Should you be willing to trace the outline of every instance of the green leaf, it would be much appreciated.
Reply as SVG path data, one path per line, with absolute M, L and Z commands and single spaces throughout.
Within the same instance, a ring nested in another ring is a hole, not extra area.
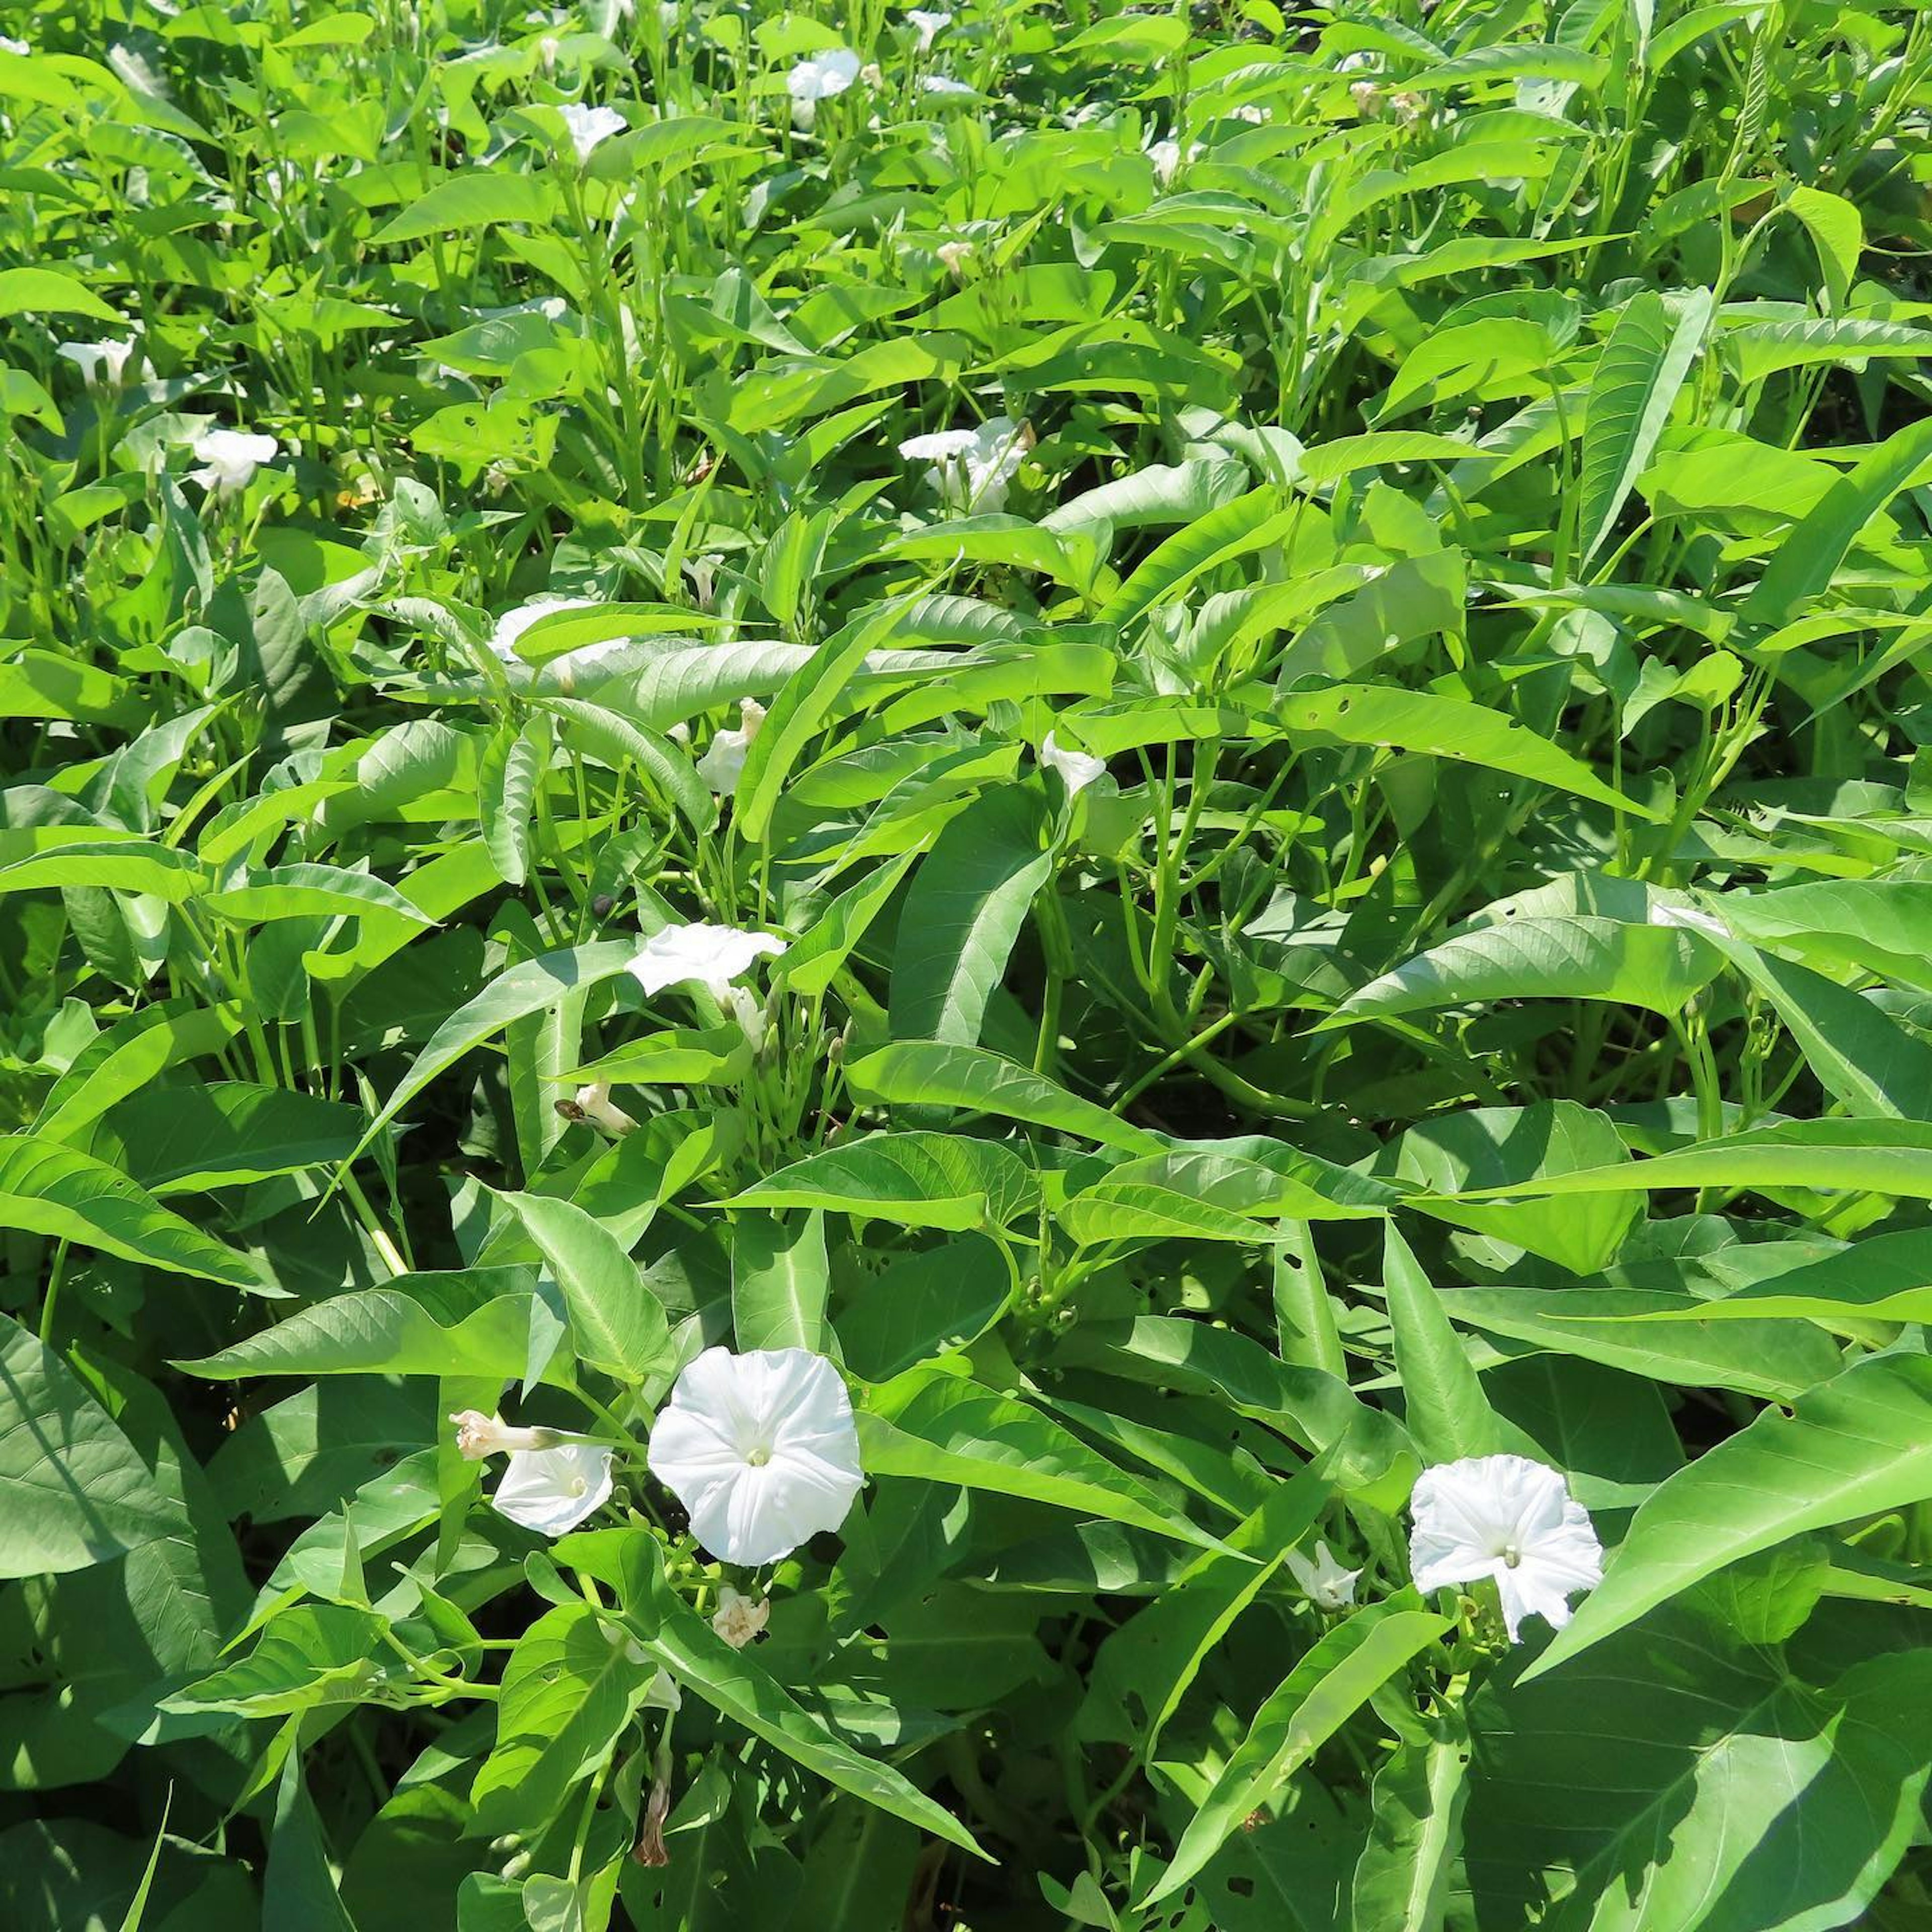
M 313 1376 L 374 1373 L 462 1376 L 502 1382 L 524 1374 L 537 1336 L 556 1321 L 528 1292 L 514 1292 L 528 1276 L 517 1270 L 484 1270 L 466 1275 L 404 1276 L 400 1286 L 337 1295 L 208 1357 L 177 1364 L 190 1372 L 220 1380 L 276 1374 Z M 493 1280 L 502 1286 L 493 1295 L 486 1286 Z
M 1369 1838 L 1354 1870 L 1352 1892 L 1352 1924 L 1380 1932 L 1442 1932 L 1453 1874 L 1461 1841 L 1461 1822 L 1466 1798 L 1470 1747 L 1460 1723 L 1442 1734 L 1405 1741 L 1376 1772 L 1372 1786 Z
M 286 1715 L 314 1708 L 358 1704 L 398 1659 L 382 1642 L 387 1622 L 372 1611 L 348 1606 L 309 1603 L 280 1610 L 266 1623 L 249 1654 L 162 1700 L 162 1708 L 180 1712 L 224 1712 L 250 1718 Z
M 1516 1436 L 1496 1414 L 1436 1288 L 1392 1220 L 1385 1227 L 1383 1275 L 1406 1426 L 1420 1454 L 1431 1463 L 1494 1454 L 1505 1447 L 1520 1452 L 1531 1445 L 1504 1436 Z
M 1892 1354 L 1862 1360 L 1797 1402 L 1795 1414 L 1772 1408 L 1660 1485 L 1637 1514 L 1599 1586 L 1528 1672 L 1525 1680 L 1564 1663 L 1726 1565 L 1808 1532 L 1932 1498 L 1932 1358 Z
M 622 1244 L 598 1220 L 569 1202 L 548 1196 L 517 1194 L 504 1196 L 543 1255 L 563 1295 L 577 1352 L 584 1361 L 634 1387 L 668 1366 L 672 1347 L 664 1308 Z
M 107 1114 L 94 1147 L 98 1155 L 112 1157 L 133 1180 L 159 1196 L 208 1190 L 327 1166 L 347 1156 L 365 1120 L 360 1108 L 304 1093 L 240 1082 L 216 1082 L 196 1086 L 154 1087 L 122 1101 Z
M 1364 1609 L 1327 1635 L 1310 1651 L 1257 1712 L 1242 1742 L 1224 1764 L 1178 1844 L 1174 1860 L 1138 1904 L 1142 1910 L 1180 1889 L 1197 1875 L 1234 1831 L 1378 1690 L 1404 1670 L 1413 1658 L 1451 1627 L 1450 1620 L 1434 1613 L 1377 1605 Z
M 30 267 L 0 270 L 0 318 L 18 316 L 79 315 L 120 325 L 124 318 L 76 278 L 53 268 Z
M 821 1209 L 914 1226 L 950 1230 L 1001 1228 L 1012 1225 L 1036 1204 L 1039 1186 L 1032 1172 L 1006 1147 L 961 1136 L 917 1132 L 872 1134 L 793 1164 L 736 1196 L 728 1204 L 740 1208 Z
M 264 1284 L 253 1262 L 167 1209 L 113 1167 L 72 1149 L 28 1135 L 0 1138 L 0 1223 L 63 1240 L 71 1240 L 125 1258 L 244 1289 L 260 1290 Z
M 735 1338 L 740 1350 L 797 1348 L 824 1352 L 826 1310 L 830 1278 L 821 1213 L 812 1210 L 789 1226 L 774 1216 L 749 1212 L 735 1217 L 733 1228 L 731 1300 Z
M 1380 685 L 1339 685 L 1317 692 L 1294 692 L 1282 697 L 1276 715 L 1282 728 L 1292 734 L 1479 765 L 1583 797 L 1645 819 L 1659 819 L 1662 814 L 1604 783 L 1586 764 L 1506 715 L 1460 698 Z
M 1157 1494 L 1090 1450 L 1069 1432 L 1023 1402 L 950 1375 L 924 1381 L 890 1416 L 868 1410 L 859 1414 L 862 1466 L 870 1474 L 902 1476 L 1019 1497 L 1095 1515 L 1203 1547 L 1218 1547 L 1214 1538 L 1163 1505 Z
M 734 1649 L 676 1594 L 664 1574 L 662 1546 L 651 1535 L 622 1532 L 568 1538 L 557 1546 L 560 1562 L 591 1558 L 585 1565 L 624 1590 L 624 1607 L 644 1646 L 680 1684 L 792 1760 L 838 1788 L 977 1856 L 986 1856 L 970 1832 L 942 1807 L 913 1786 L 892 1766 L 866 1757 L 841 1741 L 819 1718 L 804 1709 L 761 1664 L 754 1651 Z M 617 1563 L 596 1562 L 605 1550 L 616 1553 Z
M 1723 962 L 1716 949 L 1698 934 L 1682 928 L 1634 924 L 1596 916 L 1528 916 L 1453 936 L 1360 988 L 1320 1024 L 1334 1028 L 1358 1019 L 1523 998 L 1581 999 L 1638 1006 L 1663 1016 L 1674 1016 L 1716 975 Z
M 1819 1690 L 1798 1680 L 1777 1653 L 1744 1649 L 1702 1622 L 1678 1615 L 1611 1640 L 1554 1679 L 1484 1694 L 1478 1703 L 1465 1855 L 1469 1883 L 1483 1922 L 1513 1926 L 1539 1918 L 1557 1932 L 1636 1932 L 1694 1924 L 1700 1932 L 1748 1932 L 1852 1924 L 1884 1882 L 1918 1823 L 1929 1768 L 1922 1714 L 1932 1695 L 1932 1654 L 1922 1648 L 1870 1658 Z
M 556 196 L 547 179 L 480 166 L 435 184 L 390 220 L 370 238 L 371 245 L 379 246 L 418 239 L 431 235 L 464 232 L 505 223 L 545 224 L 556 211 Z
M 0 1313 L 0 1503 L 8 1532 L 0 1544 L 0 1577 L 80 1570 L 165 1537 L 187 1534 L 189 1526 L 179 1508 L 164 1495 L 125 1436 L 52 1351 L 9 1317 Z
M 639 949 L 628 941 L 605 941 L 556 951 L 509 968 L 439 1026 L 365 1133 L 356 1152 L 359 1154 L 429 1082 L 472 1048 L 496 1036 L 517 1020 L 551 1007 L 574 990 L 596 984 L 623 970 Z
M 1586 571 L 1610 536 L 1631 489 L 1655 452 L 1675 404 L 1699 352 L 1712 315 L 1714 298 L 1708 290 L 1694 290 L 1673 304 L 1654 290 L 1645 290 L 1625 303 L 1600 351 L 1592 375 L 1584 416 L 1576 527 L 1579 566 Z
M 970 1046 L 978 1042 L 988 1002 L 1004 976 L 1010 954 L 1034 896 L 1052 873 L 1052 856 L 1040 848 L 1040 802 L 1030 788 L 987 791 L 947 824 L 914 874 L 900 917 L 890 1003 L 892 1036 Z
M 1830 488 L 1824 499 L 1798 524 L 1778 548 L 1762 579 L 1745 602 L 1741 614 L 1745 620 L 1772 629 L 1789 622 L 1807 604 L 1826 592 L 1855 541 L 1869 522 L 1932 461 L 1932 420 L 1919 420 L 1898 430 Z
M 1058 1083 L 1000 1054 L 974 1046 L 910 1040 L 893 1042 L 848 1065 L 845 1084 L 855 1099 L 892 1104 L 952 1106 L 1043 1126 L 1105 1145 L 1138 1153 L 1159 1145 L 1156 1137 L 1120 1120 L 1118 1115 L 1066 1092 Z
M 1472 1190 L 1470 1199 L 1504 1195 L 1560 1196 L 1711 1186 L 1744 1189 L 1856 1190 L 1917 1199 L 1932 1198 L 1932 1126 L 1892 1120 L 1825 1120 L 1782 1123 L 1612 1168 L 1529 1178 L 1510 1186 Z
M 504 1672 L 495 1742 L 471 1790 L 476 1830 L 486 1833 L 539 1830 L 554 1817 L 574 1786 L 596 1768 L 631 1720 L 655 1678 L 657 1666 L 619 1619 L 582 1602 L 552 1609 L 530 1624 L 518 1642 Z
M 263 1907 L 266 1917 L 283 1932 L 357 1932 L 338 1890 L 335 1868 L 322 1836 L 321 1824 L 304 1781 L 299 1749 L 290 1748 L 282 1769 L 263 1879 Z

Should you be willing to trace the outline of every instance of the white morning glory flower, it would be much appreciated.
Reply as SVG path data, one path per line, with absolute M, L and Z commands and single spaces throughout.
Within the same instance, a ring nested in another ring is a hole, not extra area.
M 814 124 L 818 103 L 849 90 L 860 74 L 862 64 L 858 55 L 845 48 L 837 48 L 802 59 L 790 70 L 785 85 L 791 101 L 794 125 L 807 130 Z
M 608 106 L 572 104 L 562 106 L 557 110 L 566 124 L 579 163 L 584 163 L 602 142 L 626 130 L 628 124 L 622 114 Z
M 490 650 L 507 665 L 522 663 L 514 647 L 523 634 L 542 619 L 564 610 L 595 608 L 596 600 L 586 598 L 546 596 L 536 598 L 498 618 L 488 643 Z
M 734 796 L 751 746 L 766 715 L 765 708 L 752 698 L 741 700 L 740 728 L 720 730 L 715 735 L 704 756 L 696 762 L 697 773 L 714 793 L 721 797 Z
M 56 353 L 76 364 L 88 386 L 118 387 L 126 365 L 136 345 L 132 338 L 124 342 L 104 340 L 92 343 L 74 342 L 59 344 Z
M 919 82 L 921 92 L 929 96 L 975 96 L 978 92 L 973 86 L 948 75 L 936 74 L 922 76 Z
M 700 984 L 722 1003 L 728 1000 L 731 982 L 748 971 L 760 957 L 781 956 L 786 949 L 785 942 L 772 935 L 700 922 L 666 926 L 649 938 L 628 968 L 647 996 L 680 984 Z
M 1496 1582 L 1509 1639 L 1514 1642 L 1525 1617 L 1540 1615 L 1555 1629 L 1570 1621 L 1569 1595 L 1595 1586 L 1602 1579 L 1603 1552 L 1586 1510 L 1571 1498 L 1561 1472 L 1523 1456 L 1505 1454 L 1467 1459 L 1425 1469 L 1415 1485 L 1410 1504 L 1413 1520 L 1410 1554 L 1414 1583 L 1425 1594 L 1487 1576 Z
M 940 244 L 935 251 L 938 259 L 956 278 L 963 277 L 964 271 L 974 252 L 972 244 L 962 241 L 954 241 Z
M 518 1525 L 554 1538 L 568 1533 L 602 1506 L 612 1492 L 611 1450 L 589 1444 L 573 1442 L 547 1449 L 519 1450 L 512 1453 L 506 1472 L 490 1501 L 494 1509 Z
M 1010 485 L 1025 457 L 1024 432 L 1004 415 L 991 418 L 976 430 L 954 430 L 912 438 L 898 446 L 901 457 L 934 463 L 928 477 L 947 507 L 965 512 L 997 512 L 1004 508 Z
M 218 496 L 240 491 L 251 481 L 258 466 L 274 458 L 280 446 L 274 437 L 216 428 L 201 433 L 191 447 L 202 466 L 189 472 L 191 478 Z
M 1336 1612 L 1353 1604 L 1356 1582 L 1362 1573 L 1360 1569 L 1344 1570 L 1328 1550 L 1324 1540 L 1317 1540 L 1312 1562 L 1293 1549 L 1286 1552 L 1286 1561 L 1299 1587 L 1323 1610 Z
M 32 51 L 29 44 L 23 40 L 9 36 L 0 35 L 0 52 L 23 57 L 29 56 Z
M 648 1454 L 650 1471 L 685 1506 L 698 1540 L 718 1558 L 748 1568 L 776 1562 L 815 1534 L 842 1525 L 863 1481 L 856 1426 L 844 1382 L 828 1359 L 801 1348 L 732 1353 L 721 1347 L 706 1350 L 682 1372 L 652 1430 Z
M 1058 773 L 1070 798 L 1076 796 L 1106 773 L 1106 760 L 1077 749 L 1058 746 L 1054 732 L 1048 732 L 1038 754 L 1040 764 Z
M 727 1583 L 721 1588 L 718 1609 L 710 1620 L 713 1630 L 735 1650 L 745 1648 L 764 1630 L 770 1618 L 771 1606 L 768 1599 L 749 1598 Z
M 504 1424 L 500 1419 L 471 1408 L 449 1416 L 449 1420 L 456 1427 L 457 1446 L 465 1460 L 478 1460 L 493 1454 L 554 1448 L 566 1440 L 557 1431 L 541 1427 L 520 1427 Z
M 918 37 L 918 50 L 922 52 L 930 49 L 938 34 L 950 24 L 954 16 L 950 12 L 915 9 L 908 10 L 904 16 L 906 22 L 915 29 Z

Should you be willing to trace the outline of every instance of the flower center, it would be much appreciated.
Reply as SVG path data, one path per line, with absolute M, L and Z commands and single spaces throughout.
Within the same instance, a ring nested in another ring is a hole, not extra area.
M 746 1459 L 748 1466 L 761 1468 L 769 1464 L 771 1455 L 770 1448 L 763 1444 L 757 1444 L 746 1452 Z
M 569 1493 L 574 1497 L 580 1497 L 587 1493 L 588 1483 L 584 1477 L 579 1475 L 572 1478 L 568 1487 Z
M 1506 1566 L 1512 1570 L 1519 1567 L 1522 1558 L 1522 1550 L 1520 1542 L 1516 1539 L 1512 1538 L 1504 1542 L 1499 1553 Z

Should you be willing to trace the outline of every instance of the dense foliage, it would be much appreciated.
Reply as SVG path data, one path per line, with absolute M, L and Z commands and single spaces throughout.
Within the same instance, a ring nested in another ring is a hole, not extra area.
M 1746 1932 L 1931 1925 L 1932 1282 L 1932 421 L 1925 408 L 1932 17 L 1913 6 L 1783 0 L 1394 0 L 1355 8 L 962 0 L 956 14 L 704 0 L 533 13 L 490 0 L 13 4 L 0 16 L 0 1924 L 12 1932 L 602 1932 L 604 1927 L 1163 1932 Z

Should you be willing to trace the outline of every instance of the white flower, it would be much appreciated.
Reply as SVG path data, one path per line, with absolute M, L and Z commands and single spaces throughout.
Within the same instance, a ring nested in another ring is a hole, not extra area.
M 610 1449 L 582 1443 L 566 1443 L 552 1448 L 515 1450 L 490 1502 L 500 1514 L 524 1527 L 554 1538 L 564 1534 L 587 1518 L 608 1498 L 613 1489 Z
M 700 609 L 710 610 L 715 594 L 716 572 L 723 560 L 718 554 L 706 554 L 687 560 L 684 566 L 691 578 L 693 593 Z
M 802 1348 L 733 1353 L 712 1347 L 682 1370 L 652 1431 L 648 1453 L 650 1471 L 684 1504 L 698 1542 L 721 1560 L 751 1568 L 776 1562 L 815 1534 L 842 1524 L 862 1483 L 856 1426 L 844 1384 L 830 1360 Z
M 935 74 L 922 76 L 920 82 L 920 92 L 930 96 L 974 96 L 978 91 L 971 85 L 947 75 Z
M 1416 1484 L 1410 1504 L 1414 1521 L 1409 1551 L 1414 1583 L 1426 1595 L 1444 1586 L 1489 1577 L 1496 1582 L 1509 1639 L 1516 1642 L 1523 1618 L 1540 1615 L 1555 1629 L 1570 1621 L 1569 1594 L 1592 1588 L 1601 1580 L 1603 1552 L 1586 1510 L 1571 1498 L 1562 1473 L 1527 1458 L 1508 1454 L 1468 1459 L 1425 1469 Z
M 1406 90 L 1396 92 L 1390 96 L 1390 105 L 1400 123 L 1406 125 L 1412 124 L 1427 114 L 1429 105 L 1427 96 L 1418 92 Z
M 471 1408 L 452 1415 L 448 1419 L 456 1426 L 458 1448 L 465 1460 L 478 1460 L 492 1454 L 556 1448 L 566 1439 L 556 1431 L 541 1427 L 518 1427 L 504 1424 L 500 1419 Z
M 998 512 L 1004 508 L 1011 482 L 1026 454 L 1023 433 L 1008 416 L 992 417 L 974 430 L 948 430 L 908 440 L 898 446 L 902 458 L 931 460 L 934 465 L 928 477 L 947 507 L 968 512 Z
M 718 1608 L 710 1621 L 714 1631 L 734 1649 L 743 1649 L 766 1629 L 772 1607 L 768 1599 L 749 1598 L 728 1584 L 722 1586 Z
M 1348 92 L 1357 112 L 1366 118 L 1378 113 L 1382 98 L 1382 89 L 1376 82 L 1360 80 L 1351 84 Z
M 918 37 L 918 50 L 922 52 L 930 49 L 938 34 L 950 24 L 954 16 L 950 12 L 926 10 L 915 8 L 908 10 L 904 16 L 906 22 L 915 29 Z
M 539 39 L 538 46 L 538 58 L 546 74 L 554 72 L 561 46 L 556 37 L 546 35 Z
M 1059 747 L 1054 733 L 1048 732 L 1038 754 L 1041 766 L 1052 769 L 1058 774 L 1071 798 L 1102 776 L 1107 770 L 1104 759 L 1077 750 Z
M 1653 902 L 1648 908 L 1648 922 L 1656 926 L 1697 932 L 1708 937 L 1721 940 L 1732 938 L 1731 929 L 1722 918 L 1696 908 Z
M 190 472 L 190 477 L 218 496 L 245 489 L 260 465 L 272 459 L 278 452 L 278 441 L 271 436 L 215 428 L 202 433 L 193 444 L 193 452 L 203 466 Z
M 751 746 L 766 715 L 765 707 L 751 698 L 741 700 L 740 728 L 718 731 L 704 757 L 697 762 L 696 772 L 713 792 L 721 797 L 734 796 Z
M 521 663 L 514 648 L 522 635 L 541 619 L 561 611 L 594 608 L 596 600 L 586 598 L 545 596 L 538 597 L 500 616 L 496 621 L 488 647 L 507 665 Z
M 818 103 L 848 91 L 860 76 L 862 64 L 859 56 L 847 49 L 838 48 L 811 56 L 796 63 L 787 77 L 787 90 L 791 100 L 794 124 L 804 130 L 813 126 Z
M 557 111 L 564 122 L 580 164 L 584 162 L 602 142 L 626 130 L 628 124 L 622 114 L 609 106 L 572 104 L 560 106 Z
M 771 935 L 700 922 L 668 926 L 650 937 L 628 968 L 647 996 L 682 984 L 700 984 L 722 1003 L 728 998 L 731 982 L 750 970 L 759 958 L 782 955 L 786 943 Z
M 124 368 L 136 346 L 132 338 L 124 342 L 104 340 L 92 343 L 73 342 L 59 345 L 56 353 L 76 364 L 84 380 L 89 386 L 118 387 L 122 382 Z
M 600 1082 L 585 1084 L 578 1088 L 573 1101 L 578 1114 L 611 1135 L 620 1137 L 633 1131 L 637 1124 L 633 1118 L 610 1100 L 610 1083 Z
M 1354 1600 L 1356 1582 L 1362 1573 L 1360 1569 L 1344 1570 L 1330 1552 L 1324 1541 L 1317 1540 L 1313 1562 L 1293 1549 L 1286 1552 L 1286 1562 L 1298 1586 L 1322 1610 L 1335 1612 L 1351 1606 Z
M 974 254 L 972 244 L 964 242 L 956 241 L 940 244 L 934 251 L 940 262 L 956 277 L 962 276 L 966 264 Z
M 22 57 L 30 56 L 32 50 L 29 44 L 25 40 L 9 36 L 0 35 L 0 51 Z

